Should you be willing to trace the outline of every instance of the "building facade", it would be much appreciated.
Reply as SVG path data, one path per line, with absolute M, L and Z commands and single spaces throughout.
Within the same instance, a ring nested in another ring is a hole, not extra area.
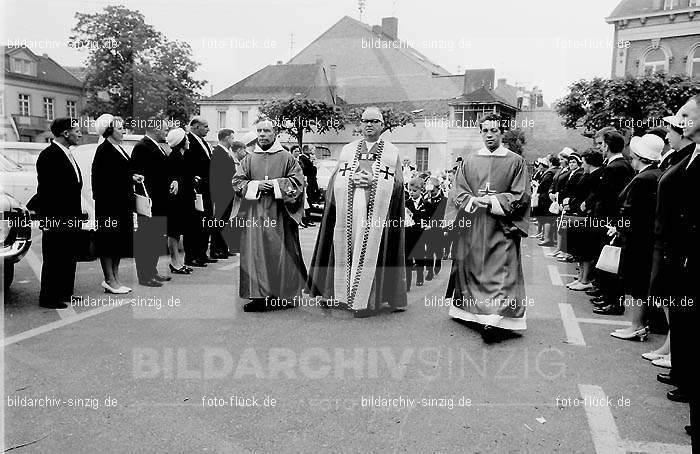
M 38 56 L 26 47 L 12 47 L 4 46 L 4 78 L 3 89 L 0 93 L 0 115 L 2 126 L 0 130 L 0 140 L 9 141 L 46 142 L 52 138 L 49 128 L 52 119 L 66 116 L 77 118 L 82 110 L 85 101 L 82 83 L 47 55 Z
M 684 74 L 700 79 L 700 0 L 623 0 L 605 21 L 615 26 L 612 65 L 612 77 L 632 76 L 637 77 L 662 71 L 671 74 Z

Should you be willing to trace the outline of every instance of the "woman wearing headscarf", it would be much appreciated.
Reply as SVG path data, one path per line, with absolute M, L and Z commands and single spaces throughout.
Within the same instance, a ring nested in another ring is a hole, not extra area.
M 104 114 L 96 120 L 96 128 L 103 141 L 98 145 L 92 164 L 92 191 L 95 204 L 95 214 L 97 225 L 95 240 L 96 251 L 100 261 L 104 276 L 104 280 L 101 284 L 106 293 L 124 294 L 130 292 L 131 288 L 122 285 L 119 279 L 119 265 L 122 257 L 133 257 L 133 239 L 134 229 L 133 216 L 135 205 L 134 184 L 144 182 L 144 176 L 131 172 L 130 157 L 121 145 L 125 133 L 123 119 L 108 114 Z

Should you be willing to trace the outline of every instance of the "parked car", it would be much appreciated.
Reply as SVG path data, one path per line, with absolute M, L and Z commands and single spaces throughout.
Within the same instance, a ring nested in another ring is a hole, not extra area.
M 338 163 L 337 160 L 331 159 L 323 159 L 321 160 L 317 160 L 315 164 L 317 169 L 317 181 L 320 194 L 319 199 L 310 204 L 311 212 L 319 213 L 323 213 L 325 206 L 325 195 L 329 181 Z
M 0 221 L 0 240 L 3 244 L 0 248 L 0 258 L 2 258 L 4 265 L 4 287 L 6 291 L 13 281 L 14 275 L 14 265 L 22 259 L 26 254 L 31 244 L 31 221 L 29 211 L 15 198 L 0 188 L 0 205 L 2 209 L 3 215 Z
M 22 205 L 26 204 L 32 196 L 36 193 L 37 181 L 36 172 L 32 169 L 26 168 L 20 165 L 4 154 L 0 154 L 0 181 L 6 193 L 10 195 Z

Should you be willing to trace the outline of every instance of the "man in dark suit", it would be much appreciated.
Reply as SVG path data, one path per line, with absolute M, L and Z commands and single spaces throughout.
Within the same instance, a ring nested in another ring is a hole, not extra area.
M 158 259 L 166 250 L 166 233 L 168 200 L 169 194 L 177 194 L 178 184 L 168 174 L 168 157 L 158 144 L 164 143 L 169 121 L 158 118 L 149 118 L 145 135 L 135 146 L 132 153 L 130 162 L 134 173 L 144 175 L 144 184 L 152 203 L 152 218 L 138 214 L 138 228 L 134 238 L 134 255 L 138 280 L 141 285 L 152 287 L 161 287 L 162 283 L 172 278 L 159 275 L 157 268 Z M 136 188 L 138 193 L 143 189 Z
M 229 231 L 228 220 L 230 216 L 234 192 L 232 184 L 232 180 L 236 170 L 236 162 L 231 149 L 234 142 L 234 130 L 224 128 L 219 131 L 217 135 L 219 143 L 213 148 L 210 167 L 210 189 L 214 210 L 214 216 L 218 224 L 212 231 L 211 238 L 211 256 L 215 259 L 225 259 L 233 255 L 224 237 L 224 230 Z
M 625 139 L 619 132 L 612 130 L 608 130 L 595 136 L 595 140 L 598 147 L 603 153 L 606 158 L 606 164 L 601 174 L 599 190 L 595 205 L 592 209 L 592 215 L 602 223 L 609 222 L 612 226 L 616 225 L 620 217 L 621 207 L 620 194 L 634 176 L 634 171 L 622 152 L 625 146 Z M 602 295 L 602 301 L 593 311 L 598 314 L 615 315 L 622 315 L 624 311 L 624 291 L 621 279 L 616 275 L 610 273 L 600 272 L 598 276 L 598 282 Z
M 207 256 L 207 251 L 212 228 L 209 224 L 213 217 L 213 207 L 210 188 L 210 164 L 212 152 L 210 146 L 206 141 L 206 137 L 209 131 L 208 121 L 200 117 L 194 117 L 190 122 L 190 131 L 187 135 L 189 142 L 189 148 L 184 155 L 196 192 L 202 195 L 204 211 L 197 214 L 193 217 L 190 227 L 184 236 L 185 258 L 185 264 L 189 266 L 205 266 L 209 263 L 214 263 L 218 261 Z
M 39 154 L 36 164 L 38 184 L 36 197 L 31 204 L 31 209 L 37 211 L 41 219 L 42 237 L 42 252 L 43 260 L 41 276 L 40 307 L 59 309 L 66 308 L 73 294 L 76 264 L 75 248 L 82 220 L 86 217 L 81 204 L 82 174 L 68 147 L 78 144 L 82 134 L 76 120 L 69 118 L 58 118 L 53 121 L 50 128 L 55 138 L 50 145 Z
M 304 145 L 301 150 L 298 160 L 302 168 L 302 171 L 306 179 L 307 186 L 306 189 L 306 196 L 309 203 L 310 204 L 317 201 L 319 197 L 319 188 L 317 178 L 317 173 L 318 171 L 310 156 L 314 152 L 313 148 L 308 145 Z M 305 209 L 305 217 L 302 221 L 310 227 L 314 225 L 310 219 L 310 208 Z

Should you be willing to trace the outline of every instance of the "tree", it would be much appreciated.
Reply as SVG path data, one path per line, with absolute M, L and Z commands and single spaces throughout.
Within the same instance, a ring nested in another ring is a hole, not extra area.
M 197 93 L 207 82 L 195 80 L 191 75 L 199 65 L 192 60 L 191 48 L 188 44 L 177 41 L 170 41 L 152 26 L 146 23 L 143 15 L 138 11 L 129 10 L 123 6 L 106 6 L 103 12 L 91 14 L 76 12 L 77 23 L 72 30 L 71 40 L 79 49 L 90 51 L 85 62 L 88 69 L 85 82 L 87 101 L 82 113 L 94 117 L 106 112 L 124 117 L 127 121 L 127 126 L 136 125 L 135 129 L 142 129 L 140 120 L 144 120 L 152 115 L 162 115 L 185 122 L 196 110 Z
M 285 100 L 275 100 L 264 103 L 260 108 L 260 112 L 275 123 L 281 132 L 285 132 L 295 138 L 300 147 L 303 146 L 303 137 L 305 133 L 314 133 L 322 134 L 332 130 L 336 132 L 344 128 L 345 118 L 341 110 L 336 106 L 330 105 L 324 102 L 305 98 L 293 98 Z
M 610 79 L 595 78 L 589 81 L 585 80 L 578 81 L 569 87 L 570 93 L 555 104 L 556 112 L 563 118 L 562 124 L 568 128 L 583 127 L 588 130 L 597 130 L 609 125 L 623 129 L 631 129 L 635 135 L 639 135 L 651 127 L 658 126 L 662 117 L 673 113 L 685 103 L 690 96 L 700 91 L 700 82 L 684 75 L 667 75 L 663 72 L 638 78 L 631 77 Z
M 507 148 L 515 153 L 519 155 L 523 155 L 523 147 L 526 143 L 526 139 L 524 131 L 520 127 L 515 129 L 509 130 L 504 133 L 502 141 Z
M 399 127 L 402 127 L 408 124 L 415 126 L 414 116 L 411 112 L 399 111 L 395 112 L 389 107 L 380 107 L 380 110 L 384 119 L 384 129 L 382 132 L 388 131 L 390 132 Z M 351 108 L 347 114 L 347 120 L 352 123 L 359 125 L 364 108 Z M 359 128 L 357 128 L 354 133 L 359 133 Z

